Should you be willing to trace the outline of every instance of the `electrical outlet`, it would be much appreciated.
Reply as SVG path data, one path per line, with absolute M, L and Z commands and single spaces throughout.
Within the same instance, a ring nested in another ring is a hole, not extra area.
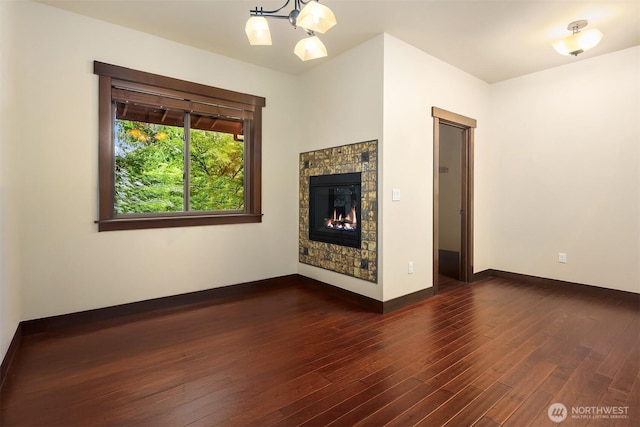
M 558 262 L 561 263 L 567 263 L 567 254 L 565 253 L 559 253 L 558 256 Z
M 411 260 L 409 263 L 408 261 L 408 274 L 413 274 L 414 268 L 414 264 Z

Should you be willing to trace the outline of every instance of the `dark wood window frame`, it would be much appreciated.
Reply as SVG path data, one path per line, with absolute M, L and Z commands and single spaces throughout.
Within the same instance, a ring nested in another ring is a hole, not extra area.
M 261 168 L 262 108 L 266 103 L 265 98 L 213 87 L 94 61 L 94 74 L 99 75 L 99 218 L 97 222 L 99 231 L 123 230 L 224 224 L 257 223 L 262 221 L 261 202 Z M 181 99 L 178 102 L 191 104 L 195 110 L 225 117 L 231 115 L 244 121 L 245 158 L 244 163 L 245 187 L 245 205 L 243 211 L 181 212 L 145 214 L 115 214 L 114 209 L 114 179 L 115 163 L 113 133 L 113 91 L 122 88 L 138 91 L 143 96 L 162 98 L 158 103 Z

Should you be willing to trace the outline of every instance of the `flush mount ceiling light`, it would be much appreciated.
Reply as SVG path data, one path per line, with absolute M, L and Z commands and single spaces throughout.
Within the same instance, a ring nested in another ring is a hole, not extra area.
M 567 27 L 568 30 L 573 31 L 571 35 L 553 42 L 552 45 L 557 52 L 563 55 L 572 55 L 576 56 L 581 53 L 597 45 L 603 37 L 603 34 L 597 29 L 591 29 L 584 31 L 579 31 L 588 25 L 588 20 L 579 20 L 570 23 Z
M 266 18 L 287 19 L 294 28 L 299 27 L 306 31 L 309 36 L 299 41 L 293 52 L 304 61 L 327 56 L 327 49 L 315 33 L 323 34 L 337 23 L 334 13 L 326 6 L 322 5 L 316 0 L 293 0 L 293 9 L 287 14 L 281 14 L 282 10 L 288 6 L 291 0 L 286 0 L 285 4 L 276 10 L 265 10 L 261 7 L 250 10 L 250 17 L 245 26 L 245 31 L 251 45 L 271 45 L 271 36 Z

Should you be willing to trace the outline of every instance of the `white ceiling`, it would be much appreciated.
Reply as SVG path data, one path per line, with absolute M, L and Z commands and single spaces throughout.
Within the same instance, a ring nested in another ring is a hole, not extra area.
M 635 46 L 640 44 L 640 0 L 610 1 L 538 0 L 537 1 L 511 0 L 434 1 L 429 0 L 322 0 L 336 15 L 339 24 L 320 37 L 327 47 L 330 59 L 379 34 L 385 32 L 410 44 L 485 81 L 491 83 Z M 243 31 L 250 10 L 260 5 L 267 9 L 278 9 L 286 0 L 35 0 L 43 3 L 148 33 L 268 68 L 292 74 L 299 74 L 328 59 L 301 62 L 293 53 L 294 44 L 306 34 L 300 29 L 295 30 L 286 20 L 269 20 L 273 42 L 273 46 L 250 46 Z M 567 57 L 557 54 L 549 44 L 554 39 L 571 34 L 566 28 L 568 23 L 580 19 L 589 19 L 589 28 L 599 28 L 605 35 L 599 46 L 576 57 Z

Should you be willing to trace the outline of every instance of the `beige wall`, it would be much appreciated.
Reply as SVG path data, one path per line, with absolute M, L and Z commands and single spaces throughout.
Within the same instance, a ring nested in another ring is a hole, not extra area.
M 384 301 L 432 286 L 432 179 L 433 121 L 431 117 L 431 106 L 438 106 L 479 119 L 484 117 L 488 91 L 487 84 L 388 35 L 383 34 L 321 65 L 301 77 L 299 90 L 309 99 L 300 123 L 305 135 L 300 141 L 301 152 L 371 139 L 379 139 L 379 247 L 378 285 L 302 264 L 297 267 L 299 273 L 372 298 Z M 401 188 L 401 202 L 391 202 L 391 188 Z M 411 260 L 415 266 L 415 274 L 407 275 L 407 264 Z M 484 213 L 481 208 L 478 217 L 482 222 Z
M 383 60 L 383 34 L 349 51 L 330 60 L 300 77 L 298 84 L 298 93 L 303 93 L 306 99 L 300 120 L 300 125 L 303 131 L 298 142 L 299 151 L 302 152 L 377 139 L 380 153 L 383 118 L 382 110 Z M 382 301 L 382 270 L 384 266 L 378 253 L 378 283 L 376 284 L 304 264 L 298 263 L 298 273 Z M 379 170 L 383 161 L 379 155 L 378 166 Z
M 491 266 L 496 269 L 640 293 L 639 261 L 640 257 L 640 188 L 639 184 L 640 118 L 640 46 L 576 63 L 567 60 L 568 65 L 495 84 L 491 86 L 491 116 L 496 125 L 493 130 L 489 173 L 490 203 L 493 210 L 490 226 L 492 238 Z M 567 252 L 568 264 L 558 264 L 558 252 Z
M 14 56 L 16 76 L 12 84 L 20 96 L 12 107 L 11 119 L 18 134 L 12 145 L 16 151 L 12 159 L 20 218 L 15 224 L 21 231 L 20 240 L 22 315 L 24 320 L 155 298 L 295 273 L 297 249 L 297 132 L 294 105 L 298 102 L 290 83 L 291 77 L 159 38 L 31 2 L 20 2 L 11 17 L 19 44 Z M 99 232 L 93 221 L 97 218 L 97 102 L 98 80 L 92 71 L 93 59 L 105 62 L 265 97 L 263 137 L 263 223 L 129 231 Z
M 484 231 L 488 219 L 485 199 L 487 191 L 484 176 L 486 172 L 484 150 L 488 142 L 486 131 L 488 119 L 489 85 L 389 35 L 385 35 L 384 108 L 384 129 L 382 159 L 382 185 L 379 189 L 383 212 L 382 233 L 382 247 L 384 294 L 383 300 L 388 300 L 433 286 L 432 274 L 433 268 L 433 121 L 430 109 L 435 106 L 479 120 L 476 132 L 476 169 L 475 246 L 475 261 L 476 271 L 488 268 L 488 243 Z M 393 202 L 391 198 L 393 188 L 401 189 L 401 201 Z M 414 262 L 414 274 L 408 274 L 407 264 L 410 260 Z
M 15 62 L 10 60 L 16 56 L 17 45 L 14 36 L 14 23 L 12 19 L 13 9 L 13 3 L 0 1 L 0 357 L 4 357 L 13 336 L 22 317 L 21 306 L 20 275 L 20 263 L 19 214 L 17 207 L 18 196 L 15 178 L 15 166 L 13 160 L 16 146 L 15 142 L 19 134 L 20 129 L 14 125 L 14 114 L 13 110 L 18 94 L 13 83 L 16 76 Z

